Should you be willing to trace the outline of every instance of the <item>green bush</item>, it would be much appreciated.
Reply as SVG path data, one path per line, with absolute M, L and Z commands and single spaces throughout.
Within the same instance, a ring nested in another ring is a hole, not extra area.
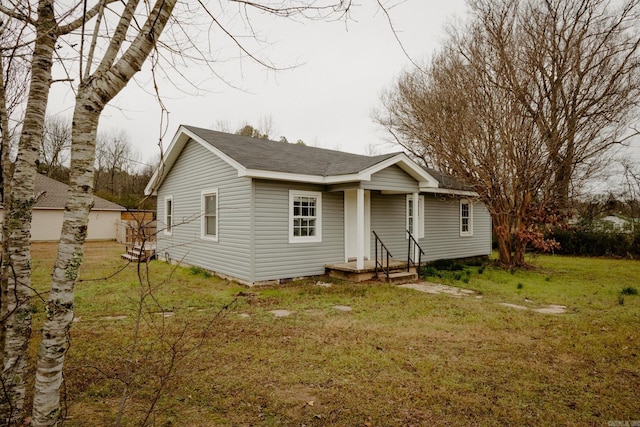
M 629 286 L 624 288 L 623 288 L 621 292 L 622 295 L 638 295 L 638 290 L 634 287 Z
M 616 231 L 593 230 L 580 227 L 575 227 L 571 228 L 557 228 L 547 235 L 547 237 L 555 240 L 560 244 L 560 248 L 555 252 L 567 255 L 590 256 L 627 257 L 640 258 L 640 232 L 632 233 Z
M 451 271 L 457 271 L 461 270 L 465 267 L 459 260 L 451 259 L 439 259 L 441 260 L 436 260 L 429 263 L 428 265 L 438 270 Z
M 425 266 L 420 269 L 420 277 L 436 277 L 446 280 L 461 281 L 465 283 L 469 283 L 472 272 L 469 267 L 478 267 L 478 274 L 482 274 L 488 261 L 488 257 L 475 257 L 477 258 L 459 259 L 443 259 L 430 262 Z

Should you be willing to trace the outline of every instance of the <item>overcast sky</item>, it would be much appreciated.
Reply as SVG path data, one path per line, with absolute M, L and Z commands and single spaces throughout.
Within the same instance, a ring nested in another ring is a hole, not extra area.
M 193 65 L 181 70 L 194 85 L 190 86 L 169 71 L 168 79 L 159 78 L 158 83 L 164 104 L 169 112 L 165 149 L 180 123 L 210 128 L 226 122 L 233 133 L 246 122 L 256 126 L 265 118 L 271 118 L 273 126 L 270 138 L 277 140 L 284 135 L 291 143 L 300 139 L 310 145 L 364 154 L 374 150 L 379 153 L 400 150 L 385 142 L 386 136 L 372 121 L 371 112 L 379 103 L 380 92 L 391 84 L 396 76 L 411 65 L 389 26 L 387 19 L 372 0 L 360 0 L 361 5 L 354 8 L 349 22 L 292 21 L 265 16 L 252 17 L 251 25 L 267 43 L 251 44 L 252 53 L 283 68 L 295 66 L 291 69 L 275 72 L 254 63 L 248 58 L 238 59 L 238 49 L 222 34 L 203 31 L 197 35 L 199 44 L 210 43 L 220 60 L 213 65 L 213 71 Z M 150 159 L 157 151 L 160 128 L 160 108 L 153 94 L 148 65 L 118 96 L 105 111 L 100 122 L 100 130 L 123 129 L 144 160 Z M 464 0 L 399 0 L 388 10 L 398 37 L 409 56 L 418 61 L 428 57 L 443 41 L 446 26 L 454 20 L 463 18 L 465 13 Z M 61 85 L 56 85 L 52 93 L 50 113 L 61 113 L 70 117 L 73 94 Z M 246 25 L 236 19 L 235 26 Z

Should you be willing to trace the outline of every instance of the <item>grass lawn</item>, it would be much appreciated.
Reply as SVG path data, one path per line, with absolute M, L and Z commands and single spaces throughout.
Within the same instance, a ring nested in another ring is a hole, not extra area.
M 607 425 L 608 421 L 640 420 L 640 295 L 618 295 L 625 288 L 640 289 L 640 261 L 541 256 L 531 259 L 533 270 L 509 272 L 490 267 L 471 267 L 458 281 L 446 278 L 445 283 L 477 291 L 477 295 L 457 298 L 444 294 L 433 295 L 382 283 L 355 284 L 333 280 L 330 287 L 318 286 L 314 279 L 276 287 L 250 289 L 213 277 L 197 269 L 175 268 L 157 260 L 141 271 L 144 287 L 139 285 L 137 265 L 130 265 L 108 280 L 88 280 L 108 276 L 126 265 L 119 257 L 123 247 L 114 243 L 87 244 L 86 259 L 76 291 L 76 321 L 71 330 L 71 347 L 65 367 L 67 414 L 65 426 L 114 425 L 125 392 L 123 425 L 139 425 L 146 416 L 151 401 L 157 402 L 147 421 L 151 425 L 223 426 L 266 426 Z M 34 280 L 44 292 L 55 255 L 55 245 L 35 244 L 33 251 Z M 536 308 L 549 304 L 567 305 L 567 314 L 545 314 L 505 307 L 500 302 Z M 39 303 L 34 332 L 42 326 L 43 309 Z M 289 317 L 275 317 L 270 310 L 292 310 Z M 153 288 L 153 295 L 139 304 L 141 292 Z M 353 311 L 339 311 L 334 306 L 350 306 Z

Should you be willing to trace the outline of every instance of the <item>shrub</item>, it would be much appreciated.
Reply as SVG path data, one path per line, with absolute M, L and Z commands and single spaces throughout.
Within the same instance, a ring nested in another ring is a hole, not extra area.
M 424 266 L 421 270 L 420 276 L 423 277 L 434 277 L 438 276 L 438 271 L 435 267 L 429 266 L 425 267 Z
M 598 229 L 591 229 L 583 227 L 572 227 L 570 228 L 557 228 L 551 231 L 546 237 L 554 239 L 560 244 L 560 248 L 557 253 L 568 255 L 589 256 L 629 257 L 640 258 L 640 232 L 632 233 Z
M 461 270 L 465 267 L 459 260 L 451 259 L 439 259 L 441 260 L 436 260 L 429 263 L 428 265 L 438 270 L 451 271 L 457 271 Z

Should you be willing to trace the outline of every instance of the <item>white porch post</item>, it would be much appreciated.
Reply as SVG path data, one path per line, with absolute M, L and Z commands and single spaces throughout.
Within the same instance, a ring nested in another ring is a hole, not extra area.
M 365 234 L 365 190 L 361 188 L 357 189 L 356 214 L 357 243 L 357 248 L 356 269 L 364 269 Z
M 419 193 L 412 193 L 412 208 L 413 226 L 413 230 L 410 230 L 413 236 L 417 241 L 419 237 L 420 224 L 419 221 L 422 218 L 419 218 Z M 415 245 L 411 245 L 411 256 L 415 262 L 416 258 L 416 250 Z
M 419 205 L 418 207 L 419 199 L 419 193 L 412 193 L 412 208 L 413 226 L 413 230 L 410 230 L 416 240 L 418 239 L 420 226 L 418 219 Z

